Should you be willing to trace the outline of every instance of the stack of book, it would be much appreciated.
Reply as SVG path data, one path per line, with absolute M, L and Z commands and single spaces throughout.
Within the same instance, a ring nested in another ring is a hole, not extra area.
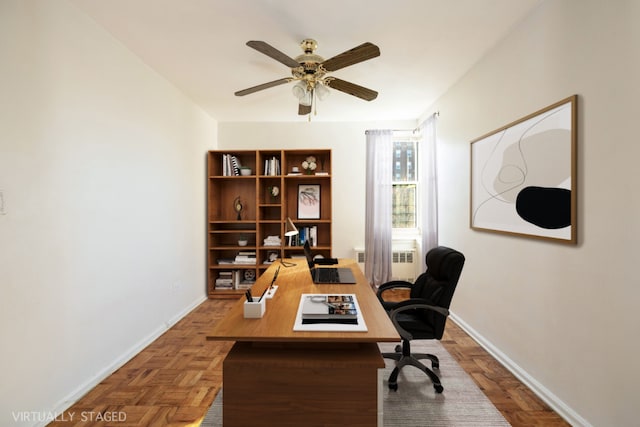
M 334 323 L 357 324 L 357 307 L 355 301 L 355 295 L 328 295 L 320 294 L 318 295 L 306 295 L 302 301 L 302 306 L 301 315 L 303 324 L 322 323 Z
M 263 240 L 263 245 L 266 246 L 281 246 L 281 239 L 278 235 L 274 235 L 272 236 L 268 236 L 264 239 Z
M 217 278 L 215 282 L 215 289 L 220 290 L 229 290 L 234 289 L 235 282 L 234 273 L 233 271 L 220 271 Z
M 256 252 L 254 251 L 239 251 L 234 260 L 234 264 L 242 264 L 255 265 L 256 263 Z

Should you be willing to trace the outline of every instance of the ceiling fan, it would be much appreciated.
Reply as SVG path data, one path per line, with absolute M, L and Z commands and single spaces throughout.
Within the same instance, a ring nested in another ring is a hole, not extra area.
M 328 87 L 332 88 L 368 101 L 374 100 L 377 96 L 378 92 L 335 77 L 326 75 L 330 72 L 374 58 L 380 55 L 380 50 L 376 45 L 366 42 L 331 58 L 326 60 L 313 52 L 317 47 L 317 42 L 312 39 L 304 39 L 300 45 L 304 53 L 294 59 L 285 54 L 263 41 L 248 41 L 246 45 L 270 57 L 291 68 L 292 77 L 283 78 L 235 92 L 235 96 L 242 96 L 262 90 L 287 83 L 297 81 L 292 90 L 299 102 L 298 115 L 306 115 L 311 113 L 313 103 L 315 98 L 322 99 L 329 93 Z

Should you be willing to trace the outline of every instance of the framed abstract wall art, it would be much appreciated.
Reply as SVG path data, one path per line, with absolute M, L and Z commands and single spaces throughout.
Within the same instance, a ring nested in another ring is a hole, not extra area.
M 577 134 L 577 94 L 518 120 L 471 142 L 470 227 L 474 229 L 549 240 L 572 244 L 577 242 L 576 162 Z

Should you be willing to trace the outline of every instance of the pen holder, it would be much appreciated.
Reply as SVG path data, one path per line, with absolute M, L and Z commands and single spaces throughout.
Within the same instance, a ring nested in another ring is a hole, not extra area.
M 244 318 L 262 318 L 265 312 L 266 302 L 265 298 L 262 298 L 260 301 L 256 300 L 253 302 L 244 301 Z

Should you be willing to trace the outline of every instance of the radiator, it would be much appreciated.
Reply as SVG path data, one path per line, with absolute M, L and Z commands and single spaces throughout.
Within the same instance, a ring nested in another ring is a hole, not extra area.
M 398 248 L 394 248 L 392 251 L 392 280 L 404 280 L 413 283 L 417 277 L 419 265 L 416 255 L 416 249 Z M 364 272 L 364 266 L 366 255 L 364 249 L 360 248 L 354 249 L 355 254 L 355 258 L 360 268 Z

